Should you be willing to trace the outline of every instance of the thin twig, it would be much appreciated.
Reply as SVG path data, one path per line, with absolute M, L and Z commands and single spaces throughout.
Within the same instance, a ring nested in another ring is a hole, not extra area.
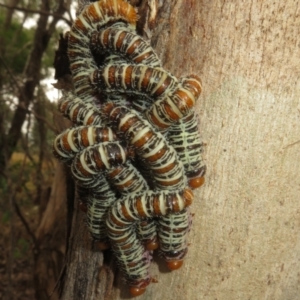
M 9 194 L 9 200 L 11 213 L 10 226 L 10 249 L 8 257 L 8 280 L 9 282 L 7 292 L 6 292 L 8 299 L 12 299 L 11 298 L 12 289 L 11 291 L 12 281 L 13 266 L 14 258 L 12 253 L 13 251 L 14 245 L 14 231 L 15 233 L 14 226 L 14 216 L 13 212 L 15 212 L 18 216 L 25 227 L 26 230 L 32 239 L 33 242 L 36 250 L 37 250 L 38 245 L 37 240 L 30 228 L 27 221 L 26 220 L 20 210 L 15 198 L 18 190 L 18 187 L 12 188 L 12 183 L 10 182 L 8 186 L 9 186 L 8 190 L 13 192 Z M 21 184 L 27 157 L 25 155 L 22 164 L 21 169 L 18 177 L 19 181 L 17 181 Z
M 43 121 L 52 132 L 56 133 L 57 130 L 56 130 L 55 126 L 54 126 L 45 118 L 41 116 L 36 113 L 34 113 L 36 112 L 32 110 L 30 111 L 35 117 L 35 118 L 41 121 Z
M 13 204 L 14 210 L 20 219 L 26 230 L 26 231 L 31 238 L 34 245 L 34 248 L 36 252 L 39 248 L 38 242 L 35 235 L 34 234 L 30 228 L 29 224 L 28 223 L 22 213 L 19 207 L 19 206 L 15 200 L 14 198 L 13 200 Z M 35 256 L 35 253 L 34 254 Z
M 28 234 L 31 238 L 34 245 L 35 251 L 34 255 L 35 254 L 39 247 L 37 240 L 28 223 L 22 213 L 15 199 L 16 195 L 17 188 L 14 188 L 14 192 L 12 197 L 11 199 L 11 203 L 13 206 L 14 210 L 20 219 L 26 230 Z M 26 163 L 26 159 L 27 157 L 25 154 L 24 157 L 22 164 L 21 170 L 20 170 L 18 178 L 19 178 L 19 181 L 21 184 L 23 176 Z M 28 141 L 29 130 L 31 125 L 30 119 L 29 119 L 27 124 L 27 128 L 25 138 L 25 142 Z

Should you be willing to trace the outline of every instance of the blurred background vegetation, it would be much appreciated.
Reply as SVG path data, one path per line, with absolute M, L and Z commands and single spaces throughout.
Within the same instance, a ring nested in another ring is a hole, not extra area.
M 59 34 L 67 30 L 72 21 L 71 14 L 71 1 L 53 0 L 30 1 L 26 0 L 5 0 L 0 2 L 0 132 L 0 218 L 1 222 L 0 263 L 0 299 L 47 299 L 49 295 L 42 297 L 37 292 L 39 281 L 35 279 L 35 269 L 41 245 L 37 239 L 36 232 L 39 226 L 50 196 L 52 183 L 57 163 L 51 153 L 53 139 L 55 135 L 55 125 L 53 125 L 53 113 L 56 109 L 56 102 L 59 97 L 59 91 L 49 90 L 49 81 L 55 82 L 53 76 L 54 72 L 53 63 L 58 44 Z

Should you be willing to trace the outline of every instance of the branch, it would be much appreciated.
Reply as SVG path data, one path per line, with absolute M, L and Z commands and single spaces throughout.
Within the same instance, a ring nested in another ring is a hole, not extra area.
M 20 209 L 18 204 L 17 203 L 13 197 L 12 202 L 12 204 L 14 208 L 14 210 L 24 226 L 28 235 L 30 236 L 32 241 L 34 245 L 34 253 L 32 254 L 36 255 L 36 251 L 39 251 L 39 245 L 35 236 L 28 223 L 22 213 Z
M 43 15 L 52 16 L 60 19 L 66 22 L 68 26 L 70 26 L 72 25 L 72 21 L 62 16 L 58 13 L 53 13 L 45 11 L 31 9 L 19 7 L 14 6 L 10 6 L 5 4 L 0 3 L 0 7 L 4 7 L 8 9 L 12 9 L 25 12 L 28 13 L 38 14 Z

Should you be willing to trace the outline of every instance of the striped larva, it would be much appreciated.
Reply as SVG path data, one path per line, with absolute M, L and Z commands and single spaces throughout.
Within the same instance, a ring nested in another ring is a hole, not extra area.
M 102 109 L 104 116 L 108 118 L 114 128 L 122 133 L 123 137 L 133 146 L 138 157 L 142 158 L 146 167 L 148 167 L 152 175 L 155 187 L 158 190 L 179 191 L 185 188 L 186 184 L 186 180 L 182 163 L 178 158 L 175 149 L 169 145 L 161 134 L 155 131 L 149 123 L 138 115 L 134 110 L 130 110 L 125 107 L 117 107 L 111 103 L 107 103 Z M 179 259 L 182 260 L 182 256 L 186 253 L 186 234 L 176 241 L 181 245 L 174 245 L 172 239 L 176 228 L 172 227 L 175 224 L 173 220 L 177 217 L 173 214 L 165 215 L 165 221 L 170 223 L 170 227 L 158 226 L 159 233 L 159 238 L 164 239 L 159 242 L 165 246 L 161 248 L 164 257 L 170 268 L 179 263 L 173 254 L 178 252 L 179 247 L 182 254 Z M 188 211 L 183 211 L 180 218 L 182 222 L 188 219 Z
M 79 197 L 83 203 L 82 209 L 87 212 L 87 225 L 93 239 L 96 242 L 99 249 L 105 249 L 109 247 L 109 243 L 107 237 L 107 231 L 105 225 L 105 218 L 107 210 L 116 200 L 115 192 L 112 190 L 106 178 L 101 174 L 97 174 L 96 176 L 89 178 L 82 177 L 76 178 L 77 184 L 77 188 Z M 91 104 L 85 103 L 79 98 L 70 93 L 61 98 L 58 104 L 60 112 L 74 123 L 78 125 L 92 125 L 96 127 L 79 127 L 67 131 L 61 134 L 58 139 L 54 143 L 54 149 L 60 157 L 67 158 L 68 156 L 76 153 L 76 151 L 68 152 L 67 148 L 82 150 L 80 145 L 84 146 L 85 144 L 78 140 L 81 134 L 92 136 L 89 133 L 97 128 L 103 123 L 100 115 L 96 108 Z M 114 140 L 115 136 L 109 128 L 107 138 Z M 74 132 L 77 137 L 78 138 L 72 139 Z M 104 141 L 106 138 L 106 134 L 104 134 Z M 67 137 L 67 141 L 63 142 Z
M 152 174 L 154 182 L 156 188 L 165 190 L 171 187 L 174 189 L 180 189 L 185 186 L 184 170 L 181 161 L 178 159 L 176 151 L 166 141 L 162 134 L 154 130 L 150 124 L 133 110 L 120 106 L 117 107 L 111 103 L 103 105 L 102 112 L 110 121 L 114 129 L 122 133 L 123 137 L 133 146 L 137 155 L 142 158 L 144 163 L 149 169 Z
M 186 241 L 186 237 L 191 225 L 191 216 L 188 210 L 186 209 L 181 211 L 174 214 L 170 214 L 162 217 L 158 219 L 158 226 L 160 229 L 158 232 L 160 244 L 160 249 L 169 269 L 172 270 L 176 270 L 180 268 L 183 263 L 183 259 L 187 252 Z
M 100 144 L 86 148 L 81 152 L 76 155 L 72 163 L 71 168 L 73 176 L 78 180 L 82 181 L 88 179 L 86 178 L 91 178 L 100 172 L 121 164 L 124 164 L 127 158 L 126 148 L 125 150 L 119 142 L 105 142 Z
M 119 26 L 117 27 L 111 27 L 103 29 L 98 32 L 93 32 L 91 36 L 90 43 L 91 48 L 97 52 L 102 51 L 116 54 L 126 60 L 136 64 L 142 64 L 147 65 L 153 67 L 160 67 L 161 63 L 157 55 L 154 51 L 150 44 L 132 30 L 123 26 Z
M 150 108 L 146 110 L 145 114 L 148 121 L 155 127 L 159 130 L 165 130 L 182 118 L 189 114 L 194 107 L 196 99 L 198 98 L 202 90 L 201 83 L 200 79 L 194 75 L 189 75 L 191 76 L 182 78 L 174 91 L 161 98 L 154 102 Z
M 53 152 L 55 156 L 62 160 L 67 160 L 71 159 L 79 152 L 90 146 L 104 142 L 113 141 L 117 140 L 116 136 L 111 128 L 94 125 L 95 126 L 81 126 L 65 130 L 65 131 L 57 136 L 54 141 L 53 146 Z
M 109 248 L 110 244 L 107 237 L 107 230 L 105 225 L 106 215 L 108 210 L 113 204 L 117 199 L 115 191 L 112 190 L 106 178 L 100 172 L 94 176 L 89 178 L 84 178 L 76 179 L 77 185 L 77 191 L 79 198 L 82 202 L 81 204 L 81 208 L 87 215 L 86 223 L 90 233 L 96 245 L 99 250 L 103 250 Z
M 89 45 L 91 33 L 101 27 L 113 22 L 124 22 L 130 24 L 134 29 L 136 24 L 137 16 L 136 11 L 131 5 L 124 1 L 120 0 L 103 0 L 92 3 L 84 9 L 75 21 L 68 35 L 68 54 L 70 62 L 70 68 L 72 73 L 75 90 L 76 95 L 80 97 L 83 101 L 93 101 L 96 97 L 95 92 L 90 87 L 88 76 L 90 72 L 97 68 L 97 66 L 93 58 Z
M 125 63 L 142 64 L 154 67 L 161 67 L 161 63 L 158 57 L 150 45 L 138 35 L 136 34 L 134 30 L 127 28 L 122 24 L 117 24 L 117 26 L 112 26 L 108 28 L 100 30 L 100 32 L 93 32 L 91 39 L 91 46 L 97 54 L 100 50 L 103 53 L 111 53 L 102 63 L 103 66 L 108 65 L 120 65 Z M 135 109 L 141 112 L 147 109 L 150 105 L 152 101 L 145 101 L 144 97 L 130 95 L 131 102 L 130 105 Z M 121 91 L 118 96 L 116 93 L 107 93 L 107 99 L 119 105 L 125 105 L 123 98 L 129 98 Z M 101 92 L 105 92 L 103 89 Z
M 172 75 L 168 73 L 161 68 L 155 68 L 143 65 L 138 65 L 126 64 L 116 65 L 110 64 L 92 72 L 90 76 L 91 84 L 102 90 L 106 93 L 121 93 L 131 94 L 142 97 L 153 103 L 146 111 L 145 116 L 151 124 L 160 130 L 165 130 L 170 126 L 189 113 L 194 106 L 196 100 L 202 91 L 200 79 L 193 75 L 183 78 L 179 81 Z
M 199 95 L 201 91 L 201 83 L 194 75 L 186 78 L 183 78 L 177 88 L 170 95 L 166 92 L 167 96 L 155 102 L 145 113 L 147 118 L 152 125 L 160 129 L 160 130 L 168 128 L 182 118 L 190 113 L 195 103 L 195 100 Z M 201 152 L 201 147 L 193 152 L 198 154 L 195 159 L 190 158 L 191 163 L 190 166 L 186 163 L 186 171 L 190 178 L 189 183 L 191 187 L 196 188 L 203 184 L 205 168 L 202 163 Z M 127 73 L 127 67 L 124 67 L 123 73 L 121 72 L 122 68 L 119 69 L 120 80 L 112 79 L 113 83 L 119 82 L 119 86 L 123 85 L 124 88 L 127 79 L 123 79 Z M 193 133 L 193 138 L 199 137 L 197 130 Z M 117 76 L 116 73 L 116 68 L 113 67 L 113 77 Z M 176 143 L 175 139 L 171 139 L 170 144 Z M 190 170 L 197 164 L 198 169 Z M 109 67 L 107 70 L 109 75 L 111 70 Z M 108 85 L 109 78 L 105 81 Z M 134 76 L 131 80 L 135 81 Z M 177 128 L 175 124 L 173 128 Z M 183 154 L 181 157 L 185 158 Z M 185 134 L 183 130 L 183 135 Z
M 132 94 L 152 100 L 170 92 L 174 88 L 177 86 L 178 82 L 176 78 L 161 68 L 156 68 L 143 65 L 124 64 L 118 65 L 120 64 L 114 65 L 110 64 L 92 72 L 90 76 L 90 80 L 93 85 L 106 93 L 123 93 Z
M 75 86 L 75 92 L 82 100 L 69 102 L 63 110 L 76 125 L 93 125 L 88 131 L 93 131 L 96 125 L 106 126 L 106 123 L 93 105 L 82 105 L 99 99 L 99 93 L 106 94 L 99 106 L 104 102 L 115 101 L 120 105 L 129 105 L 141 111 L 149 109 L 146 115 L 152 125 L 162 131 L 168 130 L 171 138 L 171 143 L 166 142 L 166 138 L 151 134 L 153 129 L 148 123 L 145 128 L 142 117 L 140 124 L 127 122 L 124 115 L 123 123 L 132 127 L 132 131 L 127 136 L 120 130 L 119 138 L 124 142 L 131 138 L 137 153 L 151 173 L 155 191 L 151 192 L 165 198 L 166 205 L 170 205 L 169 193 L 182 193 L 187 183 L 180 160 L 181 156 L 188 176 L 193 176 L 190 169 L 195 163 L 187 160 L 176 146 L 181 140 L 187 148 L 184 133 L 181 137 L 176 125 L 185 133 L 185 125 L 190 128 L 188 121 L 182 120 L 190 111 L 195 102 L 200 85 L 192 83 L 191 77 L 178 80 L 173 76 L 161 69 L 159 60 L 152 48 L 134 33 L 136 16 L 133 8 L 124 1 L 110 0 L 103 0 L 88 6 L 77 19 L 69 35 L 69 54 Z M 132 198 L 132 203 L 138 203 L 137 193 L 146 199 L 140 203 L 146 205 L 138 212 L 138 218 L 125 228 L 115 228 L 113 232 L 113 247 L 131 286 L 130 290 L 133 295 L 139 294 L 151 280 L 148 272 L 151 256 L 143 247 L 140 240 L 150 236 L 155 226 L 146 222 L 155 220 L 155 215 L 144 219 L 143 215 L 148 211 L 147 203 L 155 209 L 148 196 L 150 195 L 143 176 L 127 159 L 126 149 L 117 142 L 112 143 L 109 147 L 102 141 L 96 140 L 85 143 L 82 138 L 78 138 L 85 129 L 77 128 L 64 133 L 57 142 L 56 148 L 64 155 L 72 155 L 78 152 L 71 167 L 83 192 L 88 186 L 90 195 L 84 199 L 88 204 L 88 223 L 94 239 L 103 241 L 104 220 L 110 221 L 106 215 L 108 207 L 112 212 L 124 198 Z M 161 249 L 170 269 L 176 269 L 186 253 L 186 233 L 190 225 L 188 212 L 184 206 L 166 215 L 161 214 L 158 223 Z M 88 75 L 96 69 L 99 62 L 101 70 L 112 64 L 122 66 L 128 62 L 134 64 L 144 64 L 148 66 L 137 66 L 130 76 L 126 73 L 107 73 L 107 83 L 111 84 L 110 80 L 115 80 L 116 89 L 102 87 L 97 91 L 90 85 Z M 107 55 L 112 53 L 118 55 L 94 60 L 90 50 L 92 43 Z M 113 211 L 112 218 L 135 213 L 134 206 L 124 204 L 121 211 Z M 133 228 L 144 226 L 144 231 L 141 235 Z M 179 156 L 168 148 L 173 142 Z M 135 94 L 138 99 L 130 104 L 128 100 Z M 190 153 L 196 161 L 195 151 L 190 149 Z M 149 68 L 156 69 L 153 73 L 149 72 Z M 190 138 L 197 140 L 193 133 Z M 118 23 L 109 28 L 113 22 Z M 121 245 L 119 250 L 115 244 Z M 121 200 L 115 199 L 121 195 Z M 135 130 L 140 129 L 139 135 Z M 113 153 L 113 158 L 108 155 Z M 101 31 L 95 34 L 95 30 Z
M 185 146 L 191 156 L 186 154 L 177 146 L 180 139 L 180 129 L 182 134 L 182 138 L 186 140 L 185 136 L 189 134 L 184 129 L 184 122 L 180 119 L 189 112 L 194 105 L 194 100 L 197 99 L 201 91 L 201 83 L 199 78 L 195 76 L 191 76 L 181 79 L 177 89 L 173 92 L 172 97 L 167 96 L 162 99 L 157 101 L 149 108 L 145 112 L 148 120 L 156 127 L 161 130 L 173 125 L 171 130 L 173 134 L 169 134 L 170 139 L 169 141 L 181 155 L 180 158 L 184 159 L 184 164 L 187 176 L 189 177 L 189 184 L 194 188 L 199 187 L 204 181 L 205 166 L 203 164 L 201 156 L 202 147 L 199 143 L 187 146 Z M 109 28 L 101 30 L 99 33 L 93 33 L 91 40 L 92 47 L 107 51 L 110 50 L 114 53 L 116 53 L 133 63 L 142 63 L 154 67 L 153 60 L 160 67 L 159 59 L 154 55 L 152 48 L 142 42 L 140 37 L 134 33 L 130 33 L 122 28 Z M 151 62 L 145 62 L 140 59 L 136 60 L 136 57 L 140 58 L 141 53 L 151 58 Z M 193 137 L 189 133 L 190 139 L 199 140 L 199 135 L 196 128 L 194 128 Z M 181 128 L 177 128 L 177 120 Z M 142 50 L 138 50 L 140 45 L 142 45 Z M 188 128 L 189 132 L 192 128 Z M 193 151 L 189 150 L 193 147 Z M 187 127 L 190 127 L 190 123 Z
M 131 194 L 134 192 L 146 191 L 148 188 L 146 181 L 130 163 L 125 163 L 126 157 L 126 153 L 119 143 L 106 142 L 96 146 L 88 147 L 79 154 L 77 154 L 73 162 L 71 170 L 75 178 L 81 182 L 85 182 L 85 178 L 89 183 L 89 178 L 93 178 L 100 171 L 106 171 L 106 176 L 109 180 L 110 184 L 114 186 L 121 194 Z M 104 215 L 111 204 L 106 200 L 105 205 L 102 204 L 101 193 L 99 198 L 92 197 L 87 206 L 88 208 L 88 225 L 93 237 L 96 238 L 98 233 L 103 227 L 103 223 L 98 224 L 92 221 L 97 219 L 96 218 Z M 146 243 L 146 247 L 152 247 L 156 244 L 156 237 L 155 226 L 144 227 L 142 223 L 138 230 L 142 233 L 141 239 Z M 122 248 L 114 247 L 114 250 L 117 254 L 118 259 L 124 255 Z M 126 276 L 133 276 L 129 273 L 126 273 Z M 150 225 L 153 220 L 149 220 Z
M 107 229 L 105 223 L 107 212 L 108 210 L 113 204 L 117 199 L 114 190 L 113 192 L 105 177 L 101 174 L 93 178 L 97 184 L 98 190 L 93 190 L 89 195 L 87 201 L 87 220 L 86 218 L 87 226 L 93 239 L 96 243 L 99 250 L 103 250 L 109 248 L 110 244 L 107 238 Z M 101 188 L 98 187 L 101 186 Z
M 137 239 L 136 233 L 132 225 L 136 222 L 149 218 L 170 215 L 173 213 L 179 213 L 191 204 L 193 200 L 193 192 L 187 188 L 180 192 L 168 191 L 148 191 L 138 194 L 122 197 L 110 208 L 106 222 L 108 230 L 108 234 L 113 246 L 118 244 L 118 248 L 123 248 L 123 254 L 119 260 L 121 263 L 121 268 L 127 270 L 126 274 L 131 274 L 126 279 L 131 287 L 130 292 L 135 296 L 142 294 L 145 290 L 146 286 L 152 281 L 148 272 L 148 265 L 150 261 L 145 259 L 138 255 L 133 254 L 142 252 L 141 246 L 136 243 Z
M 102 120 L 98 110 L 92 104 L 83 102 L 80 98 L 77 97 L 72 94 L 67 94 L 60 99 L 58 103 L 58 108 L 61 113 L 76 125 L 104 125 Z
M 169 127 L 167 135 L 168 140 L 175 149 L 180 159 L 183 163 L 185 169 L 185 173 L 188 179 L 189 186 L 194 189 L 200 187 L 204 182 L 204 178 L 206 167 L 202 159 L 203 143 L 200 138 L 198 130 L 198 122 L 194 109 L 188 115 L 170 127 Z

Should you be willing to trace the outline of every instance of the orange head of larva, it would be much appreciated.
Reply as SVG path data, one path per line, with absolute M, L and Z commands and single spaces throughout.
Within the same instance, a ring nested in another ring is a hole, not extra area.
M 131 296 L 136 297 L 143 294 L 146 290 L 146 288 L 132 287 L 130 287 L 129 291 L 131 295 Z
M 166 262 L 168 269 L 172 271 L 175 270 L 180 269 L 183 264 L 183 260 L 169 260 L 171 261 L 166 261 Z
M 131 296 L 135 297 L 141 295 L 146 291 L 146 287 L 152 282 L 156 282 L 150 277 L 147 277 L 149 278 L 139 280 L 131 283 L 130 289 L 129 289 Z
M 146 242 L 145 244 L 145 248 L 146 250 L 151 251 L 158 249 L 159 245 L 159 243 L 157 239 L 153 240 L 149 242 Z
M 191 205 L 193 201 L 194 197 L 194 195 L 191 189 L 187 188 L 184 190 L 184 194 L 183 196 L 185 200 L 185 205 L 186 207 Z
M 183 79 L 183 85 L 194 95 L 195 99 L 197 99 L 201 93 L 202 89 L 202 85 L 201 80 L 197 75 L 189 75 L 189 76 Z
M 189 186 L 193 189 L 195 189 L 203 185 L 205 181 L 205 179 L 202 175 L 202 177 L 197 177 L 189 179 L 188 182 Z
M 124 1 L 118 1 L 118 11 L 121 17 L 122 15 L 123 17 L 126 21 L 127 22 L 135 26 L 136 23 L 138 18 L 135 8 L 128 3 Z M 110 5 L 113 6 L 114 4 L 114 3 Z

